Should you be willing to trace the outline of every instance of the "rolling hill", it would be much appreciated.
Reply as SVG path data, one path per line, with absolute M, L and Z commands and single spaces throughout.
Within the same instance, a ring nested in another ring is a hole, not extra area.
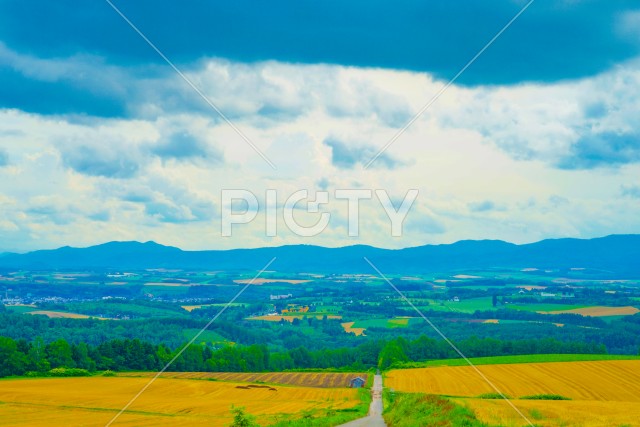
M 175 247 L 161 245 L 154 242 L 111 242 L 86 248 L 63 247 L 58 249 L 36 251 L 24 254 L 6 254 L 0 258 L 0 268 L 40 270 L 61 269 L 129 269 L 162 268 L 245 270 L 261 269 L 273 256 L 277 258 L 271 269 L 286 272 L 304 272 L 371 273 L 371 268 L 362 257 L 367 257 L 384 272 L 405 274 L 472 269 L 533 267 L 543 269 L 589 268 L 618 275 L 638 273 L 640 256 L 640 235 L 612 235 L 606 237 L 590 239 L 551 239 L 529 244 L 518 245 L 497 240 L 461 241 L 452 244 L 430 245 L 394 250 L 359 245 L 336 248 L 302 245 L 228 250 L 184 251 Z

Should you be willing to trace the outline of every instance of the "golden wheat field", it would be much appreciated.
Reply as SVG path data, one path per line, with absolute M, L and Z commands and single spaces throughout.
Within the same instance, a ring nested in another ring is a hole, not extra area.
M 360 377 L 367 380 L 368 374 L 364 373 L 328 373 L 298 372 L 278 372 L 256 373 L 214 372 L 166 372 L 161 375 L 164 378 L 189 379 L 215 379 L 220 381 L 241 382 L 257 382 L 271 384 L 278 384 L 311 387 L 333 388 L 348 387 L 351 379 L 355 377 Z M 120 373 L 119 376 L 140 377 L 153 377 L 156 373 L 144 372 L 131 372 L 129 373 Z
M 494 365 L 476 366 L 500 391 L 513 399 L 513 403 L 539 426 L 607 426 L 640 425 L 640 360 L 613 360 L 609 361 L 566 362 Z M 416 392 L 465 397 L 459 400 L 473 409 L 481 420 L 493 424 L 521 426 L 524 421 L 505 401 L 474 399 L 478 395 L 496 392 L 473 368 L 466 366 L 454 367 L 439 367 L 389 371 L 385 381 L 385 386 L 399 391 Z M 556 394 L 572 399 L 568 401 L 522 400 L 518 398 L 539 394 Z
M 75 313 L 62 312 L 56 311 L 39 310 L 37 311 L 33 311 L 27 312 L 27 314 L 34 315 L 44 315 L 50 318 L 65 318 L 82 319 L 86 319 L 91 317 L 86 315 Z
M 353 333 L 357 336 L 359 336 L 364 335 L 365 329 L 366 328 L 353 328 L 354 323 L 356 322 L 345 322 L 347 323 L 342 323 L 341 325 L 345 331 L 345 332 L 349 333 Z
M 231 420 L 230 409 L 232 405 L 245 406 L 248 412 L 258 416 L 263 425 L 269 423 L 274 414 L 292 414 L 305 410 L 330 408 L 340 409 L 354 407 L 359 403 L 357 390 L 345 388 L 322 388 L 283 386 L 257 388 L 241 383 L 159 378 L 116 421 L 112 426 L 227 426 Z M 39 427 L 56 425 L 75 426 L 105 426 L 147 382 L 149 378 L 115 377 L 95 377 L 91 378 L 63 378 L 4 380 L 0 382 L 0 425 Z
M 637 402 L 586 401 L 582 400 L 560 401 L 520 400 L 511 401 L 528 419 L 538 427 L 609 427 L 636 426 L 640 424 L 640 416 Z M 465 405 L 474 411 L 478 418 L 491 426 L 512 427 L 521 427 L 527 424 L 523 419 L 505 400 L 456 399 L 457 403 Z
M 544 314 L 579 314 L 583 316 L 597 317 L 618 316 L 627 316 L 634 315 L 640 312 L 638 308 L 632 306 L 616 307 L 594 306 L 592 307 L 588 307 L 576 309 L 542 312 Z

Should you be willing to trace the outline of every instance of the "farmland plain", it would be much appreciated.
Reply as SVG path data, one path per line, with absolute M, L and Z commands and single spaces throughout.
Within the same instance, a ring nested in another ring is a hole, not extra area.
M 116 425 L 139 426 L 226 426 L 231 423 L 231 406 L 244 406 L 249 413 L 256 415 L 262 424 L 273 422 L 275 415 L 296 414 L 302 411 L 324 410 L 329 408 L 336 410 L 353 408 L 360 403 L 357 389 L 285 386 L 269 387 L 248 387 L 246 383 L 159 378 L 140 397 L 128 410 L 119 417 Z M 5 425 L 35 427 L 57 425 L 106 425 L 147 382 L 149 378 L 121 377 L 93 377 L 85 378 L 2 380 L 0 390 L 0 409 L 1 423 Z
M 633 425 L 640 415 L 638 404 L 640 400 L 640 360 L 606 360 L 602 361 L 587 361 L 481 365 L 477 367 L 500 391 L 511 398 L 514 405 L 540 425 L 600 426 L 621 425 Z M 495 390 L 470 366 L 443 366 L 439 367 L 398 370 L 391 370 L 386 374 L 385 385 L 399 392 L 425 393 L 455 397 L 454 401 L 472 409 L 481 420 L 492 425 L 522 425 L 523 421 L 519 414 L 502 399 L 481 399 L 482 395 L 495 394 Z M 528 396 L 560 395 L 569 400 L 529 400 Z
M 162 378 L 185 379 L 212 379 L 229 382 L 246 382 L 311 387 L 332 388 L 349 387 L 349 380 L 357 376 L 362 378 L 366 381 L 368 377 L 368 373 L 337 373 L 325 372 L 321 373 L 313 372 L 278 372 L 256 373 L 208 372 L 166 372 L 161 375 Z M 119 376 L 128 377 L 152 377 L 156 373 L 146 372 L 130 372 L 128 373 L 120 373 Z

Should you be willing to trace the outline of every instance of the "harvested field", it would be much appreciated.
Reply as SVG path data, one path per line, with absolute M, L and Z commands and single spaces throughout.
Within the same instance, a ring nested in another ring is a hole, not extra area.
M 242 284 L 246 284 L 251 283 L 254 285 L 259 285 L 271 283 L 280 283 L 297 284 L 301 284 L 311 282 L 311 280 L 302 280 L 280 279 L 274 279 L 259 278 L 255 279 L 244 279 L 234 280 L 234 283 Z
M 26 314 L 35 315 L 44 315 L 50 318 L 64 318 L 83 319 L 87 319 L 91 316 L 75 313 L 61 312 L 57 311 L 37 310 L 33 311 L 26 312 Z
M 518 288 L 523 289 L 528 291 L 537 290 L 544 290 L 548 288 L 546 286 L 534 285 L 519 285 L 515 287 Z
M 606 361 L 562 362 L 476 366 L 488 378 L 504 393 L 515 398 L 523 396 L 541 394 L 558 394 L 576 400 L 640 402 L 640 360 L 608 360 Z M 495 391 L 471 367 L 465 366 L 395 370 L 388 372 L 385 382 L 385 386 L 401 391 L 472 397 Z
M 364 334 L 365 328 L 353 328 L 354 323 L 356 322 L 347 322 L 341 324 L 345 331 L 345 332 L 349 333 L 353 333 L 357 336 L 365 335 Z
M 511 398 L 513 404 L 537 426 L 572 426 L 595 427 L 637 425 L 640 418 L 640 360 L 608 360 L 602 361 L 532 363 L 527 364 L 483 365 L 477 367 L 501 391 Z M 418 392 L 451 396 L 468 396 L 453 399 L 457 402 L 467 406 L 474 411 L 479 419 L 490 425 L 521 426 L 526 424 L 517 412 L 504 400 L 478 399 L 478 395 L 496 392 L 470 366 L 440 367 L 389 371 L 384 385 L 399 391 Z M 572 400 L 521 400 L 522 396 L 553 394 L 566 397 Z
M 583 316 L 597 317 L 618 316 L 623 316 L 634 315 L 640 312 L 638 308 L 632 306 L 618 307 L 592 306 L 594 307 L 588 307 L 570 310 L 549 311 L 539 312 L 543 314 L 579 314 Z
M 260 383 L 290 385 L 298 386 L 322 388 L 339 388 L 348 387 L 350 379 L 358 376 L 367 379 L 367 373 L 324 373 L 302 372 L 280 372 L 258 373 L 241 373 L 193 372 L 166 372 L 161 375 L 162 378 L 183 379 L 212 379 L 237 383 Z M 152 377 L 156 373 L 142 372 L 133 372 L 131 373 L 121 373 L 117 376 L 126 377 Z
M 274 390 L 260 387 L 235 388 L 240 384 L 208 381 L 195 381 L 159 378 L 118 419 L 114 425 L 138 426 L 228 426 L 231 422 L 231 405 L 244 406 L 249 413 L 257 415 L 262 424 L 268 424 L 274 414 L 293 414 L 305 410 L 333 407 L 337 409 L 354 407 L 359 403 L 358 390 L 299 387 L 278 387 Z M 35 379 L 3 380 L 0 390 L 0 420 L 3 425 L 35 427 L 57 425 L 80 426 L 105 426 L 147 382 L 149 378 L 91 377 L 93 378 Z
M 200 305 L 185 305 L 180 307 L 189 312 L 190 312 L 194 310 L 203 308 L 213 306 L 212 304 L 204 304 Z
M 585 401 L 574 400 L 570 401 L 550 401 L 518 400 L 513 402 L 519 410 L 523 412 L 530 420 L 538 426 L 561 427 L 574 426 L 589 427 L 633 426 L 638 424 L 639 411 L 637 402 Z M 520 426 L 525 425 L 524 420 L 504 400 L 455 399 L 456 402 L 467 406 L 474 411 L 479 419 L 491 425 L 512 426 Z
M 146 286 L 167 287 L 189 287 L 193 285 L 191 283 L 179 282 L 148 282 L 143 285 Z

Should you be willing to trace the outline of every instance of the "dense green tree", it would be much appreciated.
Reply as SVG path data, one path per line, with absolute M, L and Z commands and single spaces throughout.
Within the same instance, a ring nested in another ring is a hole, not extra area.
M 396 363 L 406 362 L 409 360 L 403 348 L 403 342 L 399 340 L 394 340 L 387 343 L 380 353 L 379 361 L 378 365 L 379 369 L 386 369 Z
M 28 369 L 32 371 L 41 372 L 47 372 L 51 367 L 49 362 L 46 357 L 46 346 L 42 337 L 37 337 L 31 344 L 28 353 Z
M 9 338 L 4 337 L 0 337 L 0 377 L 3 377 L 13 375 L 20 375 L 24 373 L 28 363 L 26 355 L 18 350 L 17 342 Z
M 72 349 L 68 342 L 63 339 L 59 339 L 47 345 L 45 351 L 49 362 L 52 368 L 63 367 L 72 368 L 76 366 L 72 356 Z

